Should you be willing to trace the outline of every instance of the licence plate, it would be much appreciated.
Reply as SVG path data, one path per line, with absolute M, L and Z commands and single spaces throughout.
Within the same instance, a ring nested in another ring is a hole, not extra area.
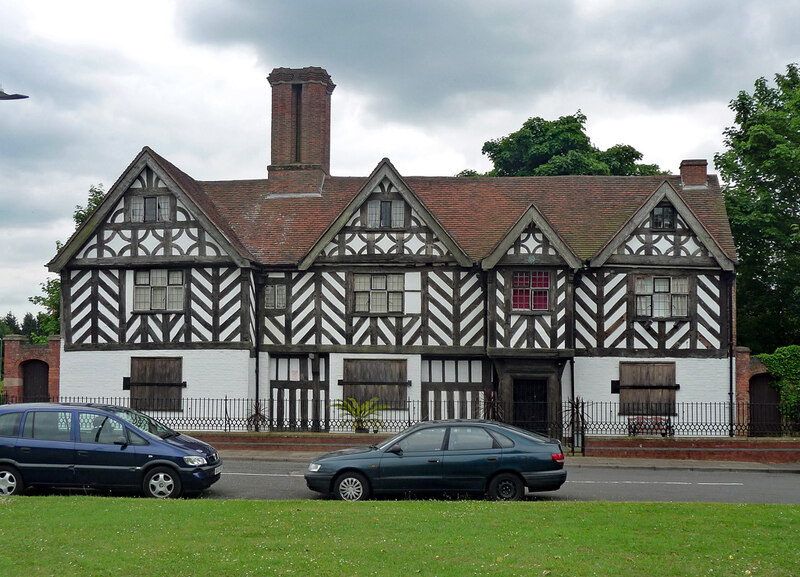
M 223 469 L 223 467 L 221 466 L 219 466 L 214 469 L 214 475 L 217 475 L 221 473 Z

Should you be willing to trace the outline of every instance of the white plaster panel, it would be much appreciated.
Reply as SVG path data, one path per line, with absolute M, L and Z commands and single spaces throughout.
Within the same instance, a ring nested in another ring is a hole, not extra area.
M 115 255 L 121 252 L 122 248 L 129 244 L 129 241 L 124 239 L 121 234 L 116 231 L 106 231 L 104 234 L 104 239 L 106 247 L 112 251 Z
M 410 314 L 421 314 L 421 305 L 422 303 L 421 292 L 417 291 L 412 292 L 410 291 L 406 291 L 404 296 L 405 302 L 405 313 Z
M 410 272 L 405 274 L 405 289 L 408 291 L 421 291 L 421 272 Z

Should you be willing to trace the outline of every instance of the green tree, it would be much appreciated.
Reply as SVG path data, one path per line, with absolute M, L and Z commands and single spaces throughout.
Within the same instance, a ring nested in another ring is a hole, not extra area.
M 485 143 L 481 152 L 490 158 L 495 168 L 482 176 L 544 176 L 573 174 L 578 175 L 630 175 L 663 174 L 657 165 L 639 164 L 643 155 L 631 146 L 619 144 L 603 151 L 593 145 L 585 131 L 586 116 L 579 111 L 574 115 L 563 116 L 551 121 L 538 117 L 528 119 L 519 130 L 508 135 Z M 458 176 L 478 176 L 476 172 L 469 169 L 461 172 Z
M 44 312 L 39 312 L 35 320 L 35 329 L 28 333 L 23 333 L 29 335 L 34 342 L 46 344 L 48 335 L 58 334 L 60 330 L 60 307 L 61 293 L 60 280 L 56 278 L 49 278 L 46 282 L 41 284 L 41 294 L 28 299 L 31 303 L 44 308 Z M 73 219 L 77 230 L 91 215 L 104 198 L 105 192 L 102 184 L 90 186 L 85 207 L 77 204 L 73 213 Z M 63 246 L 62 242 L 56 241 L 57 251 L 60 251 Z
M 752 94 L 743 91 L 729 104 L 735 115 L 735 124 L 724 131 L 725 152 L 715 155 L 714 161 L 724 181 L 724 194 L 739 261 L 737 280 L 737 310 L 738 342 L 758 353 L 767 353 L 782 345 L 800 342 L 800 236 L 797 229 L 800 224 L 800 71 L 797 64 L 789 64 L 785 75 L 776 74 L 774 86 L 762 77 L 756 81 Z
M 0 319 L 0 339 L 6 335 L 11 334 L 21 334 L 21 328 L 18 321 L 13 313 L 9 311 L 4 317 Z

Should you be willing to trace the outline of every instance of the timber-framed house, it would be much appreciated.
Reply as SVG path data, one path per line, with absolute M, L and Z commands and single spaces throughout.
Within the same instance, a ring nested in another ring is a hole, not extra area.
M 88 397 L 136 397 L 144 409 L 151 402 L 196 398 L 263 399 L 272 422 L 318 427 L 326 404 L 335 399 L 379 397 L 384 404 L 421 411 L 412 418 L 473 416 L 488 401 L 505 420 L 535 427 L 560 411 L 563 402 L 579 397 L 597 402 L 642 403 L 668 411 L 676 401 L 729 401 L 733 388 L 732 340 L 735 251 L 717 177 L 706 173 L 707 161 L 683 161 L 679 175 L 628 177 L 593 176 L 474 178 L 405 176 L 386 158 L 368 176 L 340 177 L 330 173 L 330 106 L 334 83 L 323 68 L 279 69 L 272 71 L 272 161 L 266 179 L 198 182 L 146 146 L 128 166 L 97 209 L 48 266 L 61 275 L 63 302 L 61 394 Z

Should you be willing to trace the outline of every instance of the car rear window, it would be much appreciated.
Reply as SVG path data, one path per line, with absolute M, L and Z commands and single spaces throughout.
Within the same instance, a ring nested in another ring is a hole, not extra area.
M 0 415 L 0 437 L 17 437 L 18 435 L 22 414 L 21 412 L 11 412 Z

